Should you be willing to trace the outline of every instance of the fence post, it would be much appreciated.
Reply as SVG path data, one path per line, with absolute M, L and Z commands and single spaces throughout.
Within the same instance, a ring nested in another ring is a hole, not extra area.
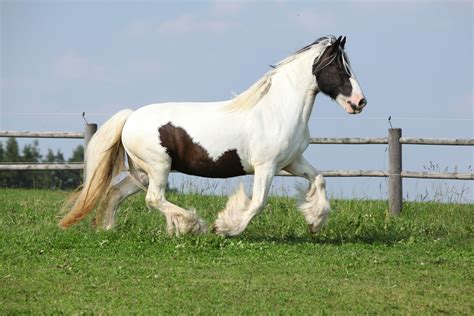
M 88 122 L 86 125 L 85 123 L 84 138 L 84 159 L 85 161 L 85 156 L 87 149 L 87 147 L 92 137 L 95 133 L 97 130 L 97 124 L 93 123 L 89 124 Z M 84 167 L 83 173 L 84 177 L 84 182 L 86 177 L 85 171 L 85 169 Z
M 402 168 L 402 146 L 400 140 L 403 131 L 399 128 L 389 128 L 389 135 L 388 149 L 389 157 L 389 210 L 392 215 L 397 216 L 399 215 L 402 209 L 403 203 L 403 199 L 402 178 L 401 174 Z

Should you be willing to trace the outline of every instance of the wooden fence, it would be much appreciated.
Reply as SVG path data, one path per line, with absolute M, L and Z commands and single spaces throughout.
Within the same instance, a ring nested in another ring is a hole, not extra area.
M 388 130 L 388 137 L 372 138 L 310 138 L 310 144 L 350 144 L 355 145 L 366 144 L 383 144 L 388 145 L 388 150 L 389 170 L 332 170 L 322 171 L 322 174 L 327 177 L 389 177 L 388 194 L 389 209 L 392 215 L 399 215 L 402 209 L 403 203 L 403 178 L 442 179 L 469 180 L 474 180 L 474 173 L 466 173 L 428 172 L 406 171 L 402 170 L 402 145 L 440 145 L 463 146 L 474 146 L 474 139 L 416 138 L 410 138 L 402 137 L 402 130 L 399 128 L 392 128 Z M 86 124 L 83 132 L 60 132 L 0 131 L 0 137 L 31 138 L 59 138 L 84 139 L 84 148 L 86 149 L 89 141 L 97 129 L 97 124 Z M 0 166 L 0 170 L 82 170 L 84 165 L 81 163 L 50 164 L 52 163 L 19 164 L 3 163 Z M 277 175 L 284 176 L 292 176 L 286 172 L 282 171 Z

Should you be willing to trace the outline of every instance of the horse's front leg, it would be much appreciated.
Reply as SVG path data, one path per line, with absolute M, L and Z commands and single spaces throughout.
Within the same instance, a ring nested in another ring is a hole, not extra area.
M 250 201 L 244 192 L 243 184 L 241 184 L 237 191 L 229 199 L 224 210 L 220 212 L 213 226 L 213 231 L 218 234 L 224 236 L 234 236 L 240 234 L 247 226 L 254 216 L 258 214 L 264 207 L 268 194 L 271 183 L 275 173 L 275 166 L 267 164 L 255 168 L 252 199 Z
M 305 218 L 312 233 L 316 233 L 323 227 L 327 220 L 330 210 L 330 204 L 327 197 L 325 180 L 321 174 L 302 156 L 301 156 L 282 170 L 284 170 L 296 176 L 303 177 L 309 180 L 309 188 L 307 192 L 301 192 L 302 194 L 301 202 L 299 208 Z

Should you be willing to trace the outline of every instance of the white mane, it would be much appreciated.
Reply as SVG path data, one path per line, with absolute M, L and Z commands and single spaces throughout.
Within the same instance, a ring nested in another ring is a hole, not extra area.
M 272 83 L 272 77 L 281 70 L 282 67 L 290 63 L 300 57 L 302 53 L 312 49 L 317 49 L 316 56 L 321 56 L 325 49 L 329 46 L 336 40 L 334 36 L 326 36 L 328 37 L 323 37 L 297 51 L 276 64 L 271 66 L 273 69 L 269 71 L 249 88 L 234 98 L 229 104 L 224 107 L 225 110 L 229 111 L 248 110 L 252 108 L 267 94 L 271 87 Z

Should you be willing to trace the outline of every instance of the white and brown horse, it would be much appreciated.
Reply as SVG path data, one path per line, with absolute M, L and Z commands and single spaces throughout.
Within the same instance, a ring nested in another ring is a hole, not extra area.
M 227 236 L 240 234 L 255 215 L 261 211 L 265 203 L 273 177 L 281 171 L 309 180 L 310 184 L 303 203 L 299 206 L 312 232 L 318 231 L 327 219 L 330 210 L 323 176 L 301 156 L 309 144 L 308 122 L 317 93 L 322 92 L 335 100 L 350 114 L 360 113 L 367 102 L 352 71 L 344 50 L 345 38 L 329 36 L 320 39 L 296 52 L 279 63 L 252 86 L 232 100 L 206 103 L 184 103 L 178 102 L 153 104 L 134 110 L 124 110 L 116 114 L 99 129 L 90 142 L 86 154 L 86 178 L 81 191 L 76 192 L 64 206 L 68 212 L 60 222 L 60 227 L 66 228 L 79 221 L 97 207 L 97 224 L 106 230 L 113 227 L 118 206 L 126 198 L 142 189 L 146 190 L 146 202 L 149 207 L 160 210 L 166 216 L 168 232 L 172 234 L 199 233 L 207 230 L 207 224 L 192 210 L 186 210 L 166 200 L 165 194 L 169 173 L 173 170 L 187 174 L 215 178 L 226 178 L 250 174 L 254 175 L 253 193 L 251 198 L 247 197 L 242 185 L 229 199 L 225 209 L 219 213 L 212 229 L 215 233 Z

